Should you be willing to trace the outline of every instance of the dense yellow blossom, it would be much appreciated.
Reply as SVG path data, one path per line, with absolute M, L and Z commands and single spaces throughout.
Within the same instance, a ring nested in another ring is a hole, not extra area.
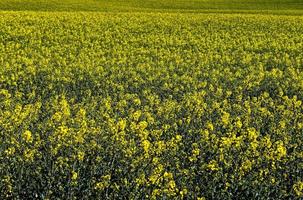
M 31 132 L 27 130 L 28 131 L 25 131 L 22 135 L 23 140 L 26 142 L 32 142 L 33 138 L 32 137 L 32 133 Z
M 303 182 L 301 181 L 299 181 L 293 185 L 293 189 L 298 197 L 303 197 Z
M 74 171 L 72 171 L 71 179 L 74 181 L 77 180 L 78 176 L 78 173 Z

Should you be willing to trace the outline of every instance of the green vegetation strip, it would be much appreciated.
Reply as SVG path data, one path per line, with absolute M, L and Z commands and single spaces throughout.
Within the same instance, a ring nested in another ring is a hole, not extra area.
M 303 1 L 299 0 L 0 0 L 0 10 L 11 10 L 20 11 L 24 10 L 43 11 L 103 11 L 119 12 L 123 11 L 130 12 L 128 11 L 153 12 L 227 12 L 250 12 L 256 13 L 260 12 L 264 13 L 268 12 L 270 13 L 293 14 L 303 14 Z

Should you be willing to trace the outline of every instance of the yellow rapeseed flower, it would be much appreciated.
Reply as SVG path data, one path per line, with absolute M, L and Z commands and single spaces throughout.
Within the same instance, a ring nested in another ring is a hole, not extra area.
M 22 137 L 23 140 L 29 143 L 31 143 L 33 141 L 32 134 L 28 129 L 27 131 L 23 132 Z
M 78 173 L 74 171 L 72 171 L 72 175 L 71 178 L 73 181 L 77 180 L 78 176 Z

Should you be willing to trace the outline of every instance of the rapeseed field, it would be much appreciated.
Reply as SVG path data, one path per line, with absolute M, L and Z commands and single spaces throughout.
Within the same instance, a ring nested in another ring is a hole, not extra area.
M 241 14 L 158 12 L 69 12 L 0 11 L 0 199 L 195 199 L 200 200 L 221 199 L 303 199 L 303 19 L 302 15 Z

